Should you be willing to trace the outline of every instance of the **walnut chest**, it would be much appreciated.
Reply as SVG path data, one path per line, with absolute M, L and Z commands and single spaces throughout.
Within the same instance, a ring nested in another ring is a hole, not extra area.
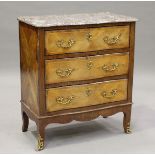
M 94 119 L 100 116 L 106 117 L 122 111 L 124 115 L 123 125 L 125 133 L 130 133 L 130 123 L 132 100 L 133 67 L 134 63 L 135 23 L 136 19 L 132 17 L 127 17 L 122 15 L 118 15 L 107 12 L 106 13 L 82 14 L 55 16 L 45 16 L 19 17 L 19 30 L 20 52 L 21 84 L 21 107 L 23 122 L 22 132 L 27 131 L 29 120 L 29 118 L 36 122 L 38 135 L 38 150 L 44 149 L 44 141 L 45 137 L 44 132 L 46 126 L 51 123 L 68 123 L 74 120 L 79 121 L 86 121 Z

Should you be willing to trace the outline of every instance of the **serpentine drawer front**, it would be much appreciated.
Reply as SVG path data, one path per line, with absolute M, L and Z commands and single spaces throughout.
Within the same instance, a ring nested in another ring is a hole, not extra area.
M 109 54 L 105 55 L 85 57 L 71 58 L 52 60 L 46 60 L 45 65 L 46 63 L 46 84 L 47 84 L 70 81 L 85 80 L 99 78 L 110 76 L 125 74 L 129 73 L 128 72 L 129 55 L 127 54 Z
M 123 111 L 124 116 L 123 122 L 124 132 L 131 133 L 130 126 L 132 99 L 133 70 L 134 62 L 135 26 L 136 18 L 120 15 L 112 14 L 108 12 L 107 13 L 85 14 L 55 16 L 19 17 L 20 64 L 21 74 L 21 105 L 23 125 L 22 130 L 24 133 L 28 128 L 29 118 L 35 122 L 37 126 L 38 144 L 36 149 L 41 150 L 44 148 L 45 132 L 45 127 L 51 123 L 68 123 L 74 120 L 79 121 L 88 121 L 96 118 L 100 116 L 107 117 Z
M 110 102 L 125 100 L 127 99 L 127 80 L 115 80 L 117 81 L 112 81 L 97 83 L 88 84 L 84 85 L 79 85 L 63 87 L 59 88 L 55 88 L 47 89 L 46 92 L 46 104 L 47 110 L 48 112 L 66 109 L 76 108 L 81 107 L 88 106 Z
M 68 53 L 81 52 L 85 52 L 99 50 L 107 49 L 120 48 L 125 48 L 129 47 L 129 26 L 115 26 L 113 27 L 96 28 L 84 29 L 62 30 L 52 31 L 46 31 L 45 34 L 45 47 L 47 51 L 46 52 L 47 55 L 57 54 Z

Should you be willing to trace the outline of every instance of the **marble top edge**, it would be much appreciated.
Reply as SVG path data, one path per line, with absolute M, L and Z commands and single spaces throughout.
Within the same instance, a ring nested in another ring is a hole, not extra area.
M 98 13 L 93 13 L 75 14 L 71 14 L 65 15 L 67 14 L 61 15 L 55 15 L 37 16 L 21 16 L 17 18 L 18 20 L 33 26 L 38 27 L 46 27 L 57 26 L 74 25 L 78 25 L 95 24 L 109 23 L 122 22 L 133 22 L 138 20 L 138 19 L 134 17 L 126 16 L 118 14 L 116 14 L 108 12 L 100 12 Z

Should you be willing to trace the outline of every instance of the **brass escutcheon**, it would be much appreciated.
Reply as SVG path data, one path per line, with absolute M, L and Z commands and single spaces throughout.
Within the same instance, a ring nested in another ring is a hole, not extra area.
M 90 59 L 87 63 L 87 69 L 90 70 L 91 70 L 92 66 L 93 68 L 93 63 Z
M 86 39 L 89 41 L 92 41 L 93 36 L 92 35 L 89 31 L 86 35 Z
M 90 70 L 92 69 L 93 65 L 94 65 L 92 59 L 91 61 L 91 57 L 87 56 L 89 57 L 86 57 L 87 61 L 87 69 Z
M 92 95 L 93 91 L 94 90 L 92 90 L 88 88 L 87 88 L 86 92 L 87 96 L 88 96 Z

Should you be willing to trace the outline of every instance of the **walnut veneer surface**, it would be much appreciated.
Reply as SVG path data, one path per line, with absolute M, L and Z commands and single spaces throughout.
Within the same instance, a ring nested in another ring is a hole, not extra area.
M 92 79 L 96 79 L 98 78 L 110 76 L 127 74 L 128 70 L 129 56 L 130 55 L 126 53 L 122 54 L 117 54 L 110 54 L 82 57 L 74 58 L 70 58 L 51 60 L 46 60 L 45 62 L 46 70 L 45 68 L 46 82 L 47 84 L 54 83 L 69 81 L 85 80 Z M 111 69 L 115 66 L 113 65 L 116 65 L 116 69 L 112 71 L 107 71 L 108 68 Z M 69 71 L 70 69 L 70 73 Z
M 86 52 L 99 50 L 115 48 L 125 48 L 129 47 L 129 26 L 116 26 L 114 27 L 109 27 L 95 28 L 72 30 L 68 30 L 50 31 L 46 31 L 45 36 L 45 47 L 47 52 L 46 53 L 47 55 L 58 54 L 67 53 L 82 52 Z M 69 40 L 73 40 L 74 42 L 72 46 L 72 48 L 61 48 L 57 45 L 59 40 L 60 42 L 61 40 L 65 40 L 66 41 L 66 45 Z M 120 41 L 116 44 L 107 44 L 104 40 L 104 38 L 108 37 L 111 38 L 115 36 L 117 37 L 118 35 L 118 38 L 120 34 L 121 36 L 121 37 Z
M 65 109 L 69 109 L 73 108 L 89 106 L 93 105 L 102 104 L 104 103 L 118 101 L 127 99 L 127 80 L 117 80 L 113 81 L 94 83 L 82 85 L 68 86 L 59 88 L 55 88 L 47 89 L 46 92 L 46 103 L 47 111 L 52 112 L 50 111 L 55 111 Z
M 23 122 L 22 132 L 28 131 L 29 118 L 36 122 L 38 135 L 38 150 L 42 150 L 44 146 L 45 133 L 44 132 L 46 126 L 51 123 L 67 123 L 74 120 L 81 121 L 86 121 L 94 119 L 101 115 L 105 117 L 112 115 L 119 112 L 123 112 L 124 114 L 123 125 L 125 133 L 130 133 L 130 125 L 132 101 L 133 69 L 134 61 L 135 24 L 136 18 L 108 13 L 98 13 L 96 14 L 86 14 L 57 16 L 27 17 L 19 17 L 20 62 L 21 74 L 21 106 Z M 73 19 L 66 22 L 66 19 Z

